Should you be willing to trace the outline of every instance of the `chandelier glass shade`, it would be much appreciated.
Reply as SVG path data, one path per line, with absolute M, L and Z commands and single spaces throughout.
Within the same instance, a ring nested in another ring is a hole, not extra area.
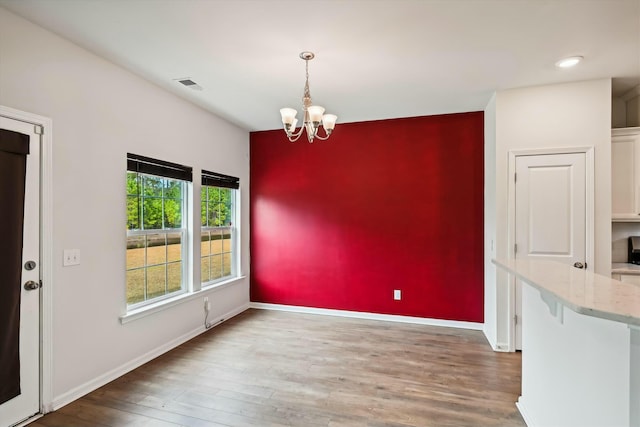
M 303 98 L 303 123 L 297 131 L 296 128 L 298 121 L 296 117 L 297 111 L 292 108 L 284 108 L 280 109 L 281 116 L 285 131 L 289 141 L 293 142 L 297 141 L 305 130 L 310 144 L 316 138 L 323 140 L 327 140 L 331 134 L 335 127 L 337 116 L 332 114 L 324 114 L 325 110 L 322 106 L 313 106 L 309 88 L 309 81 L 308 62 L 316 56 L 311 52 L 303 52 L 298 56 L 305 61 L 306 77 Z M 321 126 L 324 130 L 324 136 L 318 132 Z

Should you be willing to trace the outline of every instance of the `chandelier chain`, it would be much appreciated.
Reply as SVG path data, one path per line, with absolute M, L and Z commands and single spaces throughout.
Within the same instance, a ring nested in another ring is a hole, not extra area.
M 309 60 L 305 58 L 306 77 L 304 90 L 303 99 L 303 104 L 306 111 L 306 109 L 310 104 L 311 106 L 311 98 L 309 86 L 309 72 L 308 70 Z

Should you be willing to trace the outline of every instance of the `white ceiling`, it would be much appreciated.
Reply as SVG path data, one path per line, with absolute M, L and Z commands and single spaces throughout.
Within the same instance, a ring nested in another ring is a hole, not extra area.
M 640 83 L 640 0 L 204 0 L 0 0 L 0 5 L 83 46 L 190 101 L 251 131 L 280 128 L 279 108 L 289 106 L 300 110 L 304 76 L 304 62 L 297 56 L 303 50 L 315 51 L 316 57 L 310 64 L 310 87 L 314 103 L 339 116 L 338 122 L 347 122 L 483 110 L 495 90 L 527 86 L 612 77 L 615 91 L 621 93 Z M 559 58 L 571 55 L 584 55 L 585 61 L 574 69 L 560 70 L 553 65 Z M 179 85 L 174 79 L 189 77 L 205 89 L 199 92 Z

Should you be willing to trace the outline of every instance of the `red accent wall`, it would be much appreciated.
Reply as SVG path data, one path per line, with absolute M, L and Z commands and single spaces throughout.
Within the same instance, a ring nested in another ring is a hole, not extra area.
M 251 301 L 260 302 L 465 321 L 483 322 L 483 112 L 466 113 L 344 124 L 339 124 L 329 140 L 309 143 L 302 139 L 295 143 L 288 142 L 282 130 L 255 132 L 250 136 Z M 402 290 L 402 301 L 393 300 L 393 289 Z

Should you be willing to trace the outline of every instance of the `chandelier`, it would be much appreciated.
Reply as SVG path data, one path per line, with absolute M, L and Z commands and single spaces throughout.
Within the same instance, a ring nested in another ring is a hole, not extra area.
M 332 114 L 324 114 L 325 108 L 312 105 L 312 101 L 309 88 L 309 80 L 308 63 L 316 56 L 311 52 L 304 51 L 298 56 L 305 61 L 306 75 L 306 79 L 304 88 L 303 103 L 303 123 L 297 132 L 296 127 L 298 120 L 296 119 L 297 111 L 292 108 L 284 108 L 280 109 L 281 116 L 285 131 L 289 141 L 294 142 L 298 140 L 306 128 L 307 137 L 310 144 L 316 138 L 323 140 L 327 140 L 335 127 L 337 116 Z M 324 136 L 320 135 L 318 132 L 320 125 L 324 128 Z

